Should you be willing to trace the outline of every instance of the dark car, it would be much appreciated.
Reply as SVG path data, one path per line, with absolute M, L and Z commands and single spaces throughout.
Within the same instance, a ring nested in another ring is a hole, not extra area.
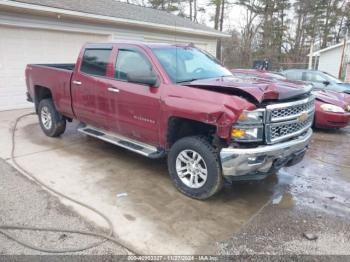
M 289 80 L 297 80 L 304 81 L 312 83 L 315 87 L 338 92 L 342 92 L 350 94 L 350 84 L 342 82 L 342 81 L 333 76 L 326 72 L 316 70 L 298 69 L 290 69 L 282 72 L 281 73 Z

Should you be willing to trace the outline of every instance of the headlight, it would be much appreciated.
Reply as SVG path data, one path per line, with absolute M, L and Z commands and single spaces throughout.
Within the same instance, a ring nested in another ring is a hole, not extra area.
M 263 137 L 263 126 L 256 127 L 244 126 L 234 126 L 231 131 L 231 135 L 232 139 L 238 142 L 257 142 L 262 141 Z
M 231 132 L 231 136 L 234 141 L 241 142 L 259 142 L 263 140 L 263 126 L 265 115 L 265 109 L 258 109 L 252 111 L 244 110 L 239 117 L 237 122 L 232 128 Z
M 263 123 L 264 121 L 265 110 L 263 109 L 258 109 L 252 111 L 244 110 L 239 117 L 237 124 L 248 124 Z
M 344 110 L 344 109 L 338 106 L 337 106 L 330 104 L 322 104 L 321 107 L 322 110 L 326 112 L 342 113 L 346 112 Z

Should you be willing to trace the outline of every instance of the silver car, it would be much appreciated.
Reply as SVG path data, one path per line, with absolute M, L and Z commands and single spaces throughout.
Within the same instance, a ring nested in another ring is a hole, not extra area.
M 350 94 L 350 83 L 345 83 L 333 76 L 325 72 L 316 70 L 298 69 L 290 69 L 280 72 L 289 80 L 295 80 L 308 82 L 313 84 L 315 88 L 320 89 L 324 89 L 329 90 L 346 93 Z

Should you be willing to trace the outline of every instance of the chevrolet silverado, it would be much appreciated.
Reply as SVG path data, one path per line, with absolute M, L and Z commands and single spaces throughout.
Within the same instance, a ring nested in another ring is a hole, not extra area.
M 276 172 L 282 167 L 296 164 L 303 158 L 312 134 L 311 128 L 315 107 L 310 85 L 300 86 L 236 78 L 211 55 L 191 45 L 180 45 L 149 43 L 120 42 L 112 43 L 86 44 L 82 49 L 75 64 L 29 64 L 25 70 L 28 100 L 34 102 L 41 128 L 46 135 L 52 137 L 60 136 L 65 130 L 66 123 L 76 119 L 81 123 L 78 128 L 79 132 L 114 144 L 150 158 L 167 158 L 169 174 L 177 189 L 189 197 L 206 200 L 220 190 L 224 181 L 247 180 L 258 180 Z

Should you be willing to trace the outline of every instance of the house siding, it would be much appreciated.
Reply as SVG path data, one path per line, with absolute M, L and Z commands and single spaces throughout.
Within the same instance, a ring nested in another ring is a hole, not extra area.
M 350 63 L 348 63 L 346 67 L 345 81 L 346 83 L 350 83 Z
M 341 48 L 335 48 L 326 52 L 321 53 L 319 60 L 319 64 L 318 69 L 322 71 L 324 71 L 331 74 L 331 75 L 338 76 L 340 63 L 341 57 Z
M 318 68 L 319 70 L 327 72 L 337 77 L 339 73 L 340 64 L 341 62 L 341 58 L 343 49 L 343 45 L 338 47 L 334 48 L 320 53 L 319 60 Z M 347 45 L 346 54 L 346 59 L 350 59 L 350 44 Z

